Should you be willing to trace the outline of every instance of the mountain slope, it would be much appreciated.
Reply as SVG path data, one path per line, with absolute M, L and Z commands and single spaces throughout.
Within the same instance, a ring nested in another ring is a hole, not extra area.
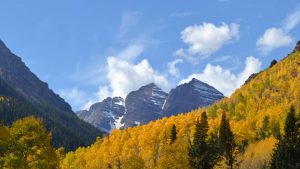
M 158 119 L 162 112 L 162 108 L 165 100 L 168 94 L 164 92 L 157 86 L 153 83 L 152 83 L 145 86 L 143 86 L 136 91 L 130 92 L 127 96 L 125 100 L 126 110 L 126 112 L 123 119 L 124 125 L 124 127 L 128 127 L 142 124 L 146 124 L 151 121 Z
M 41 81 L 37 76 L 32 73 L 29 69 L 22 61 L 19 57 L 15 55 L 6 47 L 4 43 L 0 39 L 0 75 L 1 79 L 23 96 L 29 101 L 41 104 L 45 104 L 56 107 L 64 111 L 72 112 L 70 105 L 61 98 L 51 90 L 48 88 L 48 84 Z
M 174 89 L 171 90 L 169 95 L 164 105 L 162 117 L 168 117 L 172 115 L 175 115 L 179 113 L 185 113 L 197 108 L 202 107 L 204 107 L 212 104 L 218 101 L 224 97 L 224 95 L 213 87 L 194 78 L 188 83 L 187 83 L 180 85 Z
M 63 168 L 93 168 L 93 166 L 101 166 L 104 168 L 108 165 L 114 167 L 119 165 L 138 164 L 143 165 L 147 168 L 160 168 L 162 164 L 174 167 L 180 165 L 184 168 L 188 168 L 188 151 L 193 131 L 193 127 L 196 119 L 200 118 L 200 114 L 204 111 L 208 112 L 209 118 L 210 132 L 212 136 L 217 134 L 220 119 L 220 115 L 223 111 L 227 112 L 230 118 L 230 124 L 235 136 L 236 140 L 242 151 L 245 150 L 243 158 L 248 158 L 242 161 L 241 166 L 253 168 L 260 168 L 265 164 L 264 160 L 268 159 L 272 151 L 272 146 L 275 142 L 271 136 L 283 131 L 285 116 L 291 105 L 295 106 L 296 112 L 300 112 L 300 50 L 294 52 L 273 66 L 259 73 L 251 80 L 233 93 L 230 98 L 225 98 L 213 105 L 208 107 L 195 110 L 187 114 L 181 114 L 168 118 L 164 118 L 148 124 L 124 130 L 116 130 L 111 133 L 109 137 L 104 138 L 103 142 L 97 142 L 90 147 L 73 152 L 68 154 L 62 164 Z M 171 152 L 166 145 L 172 125 L 176 125 L 178 138 L 175 142 Z M 264 156 L 248 151 L 251 147 L 260 146 L 260 151 L 266 144 L 269 148 L 263 150 Z M 247 164 L 245 162 L 253 161 L 254 157 L 261 161 L 260 166 Z M 167 156 L 173 152 L 172 157 Z M 247 153 L 252 155 L 247 157 Z M 95 160 L 91 161 L 92 156 Z
M 53 145 L 56 147 L 64 146 L 66 150 L 72 150 L 80 146 L 85 146 L 90 144 L 94 141 L 96 137 L 103 133 L 91 125 L 79 119 L 72 111 L 70 106 L 61 98 L 48 88 L 47 84 L 39 80 L 26 66 L 19 57 L 11 53 L 9 49 L 0 40 L 0 99 L 1 108 L 0 106 L 0 120 L 5 124 L 9 124 L 18 119 L 29 115 L 33 115 L 43 119 L 46 129 L 52 133 L 53 141 Z
M 124 99 L 120 97 L 116 97 L 112 98 L 108 97 L 101 102 L 93 104 L 87 112 L 87 110 L 83 110 L 76 113 L 77 114 L 79 118 L 83 119 L 96 127 L 108 133 L 112 130 L 118 128 L 118 129 L 123 126 L 121 123 L 121 121 L 125 112 L 124 101 Z
M 83 110 L 76 113 L 80 118 L 92 124 L 96 127 L 104 131 L 109 132 L 113 129 L 125 128 L 145 124 L 163 117 L 175 115 L 179 113 L 185 113 L 197 108 L 207 106 L 214 103 L 224 97 L 222 93 L 207 84 L 195 79 L 194 79 L 189 82 L 172 89 L 170 93 L 166 93 L 156 85 L 153 83 L 140 87 L 138 90 L 130 92 L 127 96 L 124 103 L 124 99 L 119 98 L 122 104 L 111 102 L 112 98 L 108 98 L 91 106 L 89 111 Z

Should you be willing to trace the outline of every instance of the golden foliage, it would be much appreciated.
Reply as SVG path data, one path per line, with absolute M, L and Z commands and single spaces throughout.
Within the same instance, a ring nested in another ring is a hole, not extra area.
M 291 105 L 295 105 L 296 110 L 300 111 L 300 67 L 297 62 L 300 57 L 300 53 L 297 52 L 290 55 L 272 67 L 260 73 L 253 79 L 234 92 L 230 98 L 225 98 L 212 106 L 195 110 L 187 114 L 182 114 L 168 118 L 164 118 L 148 124 L 122 130 L 116 130 L 111 133 L 109 137 L 103 138 L 103 141 L 98 141 L 86 148 L 80 148 L 73 152 L 68 153 L 60 166 L 65 169 L 82 168 L 150 168 L 178 168 L 182 169 L 188 167 L 188 156 L 187 151 L 190 144 L 195 119 L 199 118 L 201 113 L 205 110 L 208 114 L 209 118 L 210 133 L 216 134 L 218 130 L 220 118 L 220 114 L 224 111 L 228 113 L 228 116 L 231 120 L 230 124 L 240 148 L 246 150 L 242 157 L 243 161 L 240 167 L 245 168 L 251 166 L 256 167 L 260 166 L 269 159 L 270 154 L 275 141 L 274 137 L 268 137 L 282 131 L 286 113 Z M 175 124 L 178 132 L 177 139 L 173 145 L 168 144 L 171 127 Z
M 270 137 L 270 138 L 265 139 L 249 145 L 245 151 L 245 152 L 242 157 L 242 162 L 240 166 L 241 169 L 245 169 L 262 168 L 263 166 L 268 164 L 268 163 L 271 159 L 271 155 L 273 152 L 274 146 L 276 142 L 276 140 L 274 137 Z

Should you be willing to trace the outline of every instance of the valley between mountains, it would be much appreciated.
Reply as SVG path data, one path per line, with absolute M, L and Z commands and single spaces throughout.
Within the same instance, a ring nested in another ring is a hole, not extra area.
M 166 92 L 155 84 L 151 83 L 129 93 L 125 98 L 119 97 L 108 97 L 100 102 L 94 104 L 87 110 L 73 112 L 70 105 L 48 87 L 47 83 L 41 81 L 23 62 L 21 58 L 12 53 L 1 40 L 0 43 L 0 168 L 48 168 L 77 169 L 81 168 L 90 169 L 131 169 L 154 168 L 162 169 L 173 168 L 181 169 L 198 168 L 285 168 L 297 169 L 300 165 L 300 51 L 300 41 L 292 52 L 281 60 L 272 62 L 268 68 L 256 74 L 251 75 L 248 80 L 229 97 L 225 96 L 215 88 L 195 78 Z

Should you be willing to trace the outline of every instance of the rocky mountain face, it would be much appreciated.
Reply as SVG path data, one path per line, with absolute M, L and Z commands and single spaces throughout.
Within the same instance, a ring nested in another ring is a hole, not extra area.
M 101 135 L 101 131 L 90 124 L 78 118 L 73 112 L 69 104 L 67 103 L 50 89 L 48 87 L 47 83 L 41 81 L 36 75 L 32 73 L 26 65 L 22 62 L 21 58 L 15 55 L 6 47 L 4 43 L 0 40 L 0 97 L 6 99 L 0 99 L 1 108 L 0 115 L 1 122 L 8 125 L 17 119 L 31 115 L 42 119 L 47 130 L 52 133 L 52 142 L 55 147 L 65 147 L 66 150 L 73 150 L 80 146 L 87 146 L 94 142 L 95 138 Z
M 163 110 L 162 117 L 167 117 L 178 114 L 179 113 L 185 113 L 197 108 L 202 107 L 204 107 L 212 104 L 218 101 L 224 97 L 224 95 L 213 87 L 194 78 L 188 83 L 183 84 L 170 91 L 169 95 L 166 100 Z
M 207 106 L 223 98 L 223 94 L 211 86 L 196 79 L 194 79 L 188 83 L 183 84 L 171 90 L 169 94 L 165 92 L 153 83 L 143 86 L 137 90 L 129 93 L 125 100 L 125 104 L 116 104 L 110 101 L 116 98 L 108 98 L 99 103 L 92 105 L 89 111 L 84 110 L 77 112 L 77 115 L 84 120 L 103 130 L 108 132 L 116 128 L 125 128 L 139 125 L 146 124 L 159 118 L 166 117 L 180 113 L 185 113 L 197 108 Z M 118 109 L 113 108 L 118 106 Z M 119 100 L 123 100 L 120 97 Z
M 46 104 L 50 106 L 54 106 L 64 111 L 72 112 L 71 106 L 67 103 L 50 89 L 49 88 L 47 83 L 43 82 L 34 74 L 33 74 L 21 59 L 21 58 L 15 55 L 6 47 L 4 43 L 0 39 L 0 78 L 22 95 L 27 99 L 33 102 L 41 104 Z
M 86 110 L 80 111 L 76 113 L 81 119 L 83 119 L 101 130 L 109 133 L 110 131 L 114 129 L 123 127 L 123 124 L 121 124 L 121 121 L 125 112 L 124 99 L 120 97 L 115 97 L 113 98 L 109 97 L 107 98 L 101 102 L 93 104 L 88 111 Z
M 164 102 L 168 95 L 168 94 L 164 92 L 157 86 L 153 83 L 150 84 L 142 87 L 136 91 L 130 92 L 127 96 L 125 100 L 126 109 L 126 113 L 124 116 L 124 127 L 128 127 L 143 124 L 145 124 L 151 121 L 158 119 L 161 115 L 163 107 Z

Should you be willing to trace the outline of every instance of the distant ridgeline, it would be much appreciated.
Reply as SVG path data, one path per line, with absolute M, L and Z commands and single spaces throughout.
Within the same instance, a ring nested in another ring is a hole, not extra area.
M 300 43 L 298 43 L 294 51 L 277 63 L 273 62 L 270 67 L 253 76 L 242 86 L 233 93 L 231 97 L 225 98 L 214 104 L 208 107 L 198 109 L 186 114 L 180 114 L 152 122 L 145 125 L 128 128 L 124 130 L 113 130 L 109 136 L 97 141 L 89 147 L 76 150 L 67 154 L 61 165 L 64 168 L 166 168 L 170 167 L 175 168 L 187 169 L 191 166 L 199 164 L 199 160 L 212 159 L 213 151 L 207 155 L 200 154 L 204 151 L 196 151 L 204 147 L 208 147 L 216 145 L 220 147 L 221 159 L 218 168 L 233 167 L 233 164 L 239 165 L 239 168 L 267 168 L 271 165 L 279 166 L 282 165 L 293 165 L 295 168 L 295 157 L 297 157 L 299 163 L 299 156 L 291 155 L 288 153 L 296 153 L 299 149 L 299 128 L 294 127 L 299 123 L 300 99 Z M 297 142 L 298 146 L 295 150 L 287 152 L 285 148 L 290 148 L 293 142 Z M 282 152 L 292 157 L 284 160 L 290 161 L 290 163 L 282 163 Z M 276 142 L 276 138 L 281 140 L 277 145 L 276 153 L 272 153 Z M 230 121 L 230 125 L 225 117 L 225 114 Z M 204 158 L 199 158 L 197 163 L 197 155 Z M 209 166 L 211 163 L 201 163 Z M 276 163 L 269 163 L 275 159 Z M 290 108 L 293 104 L 294 108 Z M 198 137 L 197 133 L 202 137 Z M 291 133 L 295 133 L 293 137 Z M 203 152 L 210 152 L 206 150 Z
M 112 98 L 108 97 L 101 102 L 93 104 L 89 110 L 83 110 L 76 113 L 80 118 L 92 124 L 103 131 L 110 132 L 114 129 L 121 129 L 149 123 L 150 121 L 154 121 L 160 118 L 167 117 L 181 113 L 186 113 L 194 109 L 211 105 L 224 97 L 223 94 L 213 87 L 196 79 L 192 79 L 190 82 L 182 84 L 173 89 L 168 93 L 165 92 L 153 83 L 140 87 L 138 90 L 130 92 L 125 99 L 118 97 Z
M 96 137 L 102 135 L 102 132 L 91 125 L 78 118 L 72 111 L 70 105 L 51 90 L 49 89 L 47 84 L 38 79 L 21 60 L 18 56 L 14 55 L 4 44 L 0 39 L 0 121 L 3 123 L 8 125 L 20 118 L 31 115 L 41 118 L 45 125 L 46 129 L 52 133 L 52 142 L 55 147 L 63 146 L 67 150 L 73 150 L 80 146 L 86 146 L 95 141 Z

